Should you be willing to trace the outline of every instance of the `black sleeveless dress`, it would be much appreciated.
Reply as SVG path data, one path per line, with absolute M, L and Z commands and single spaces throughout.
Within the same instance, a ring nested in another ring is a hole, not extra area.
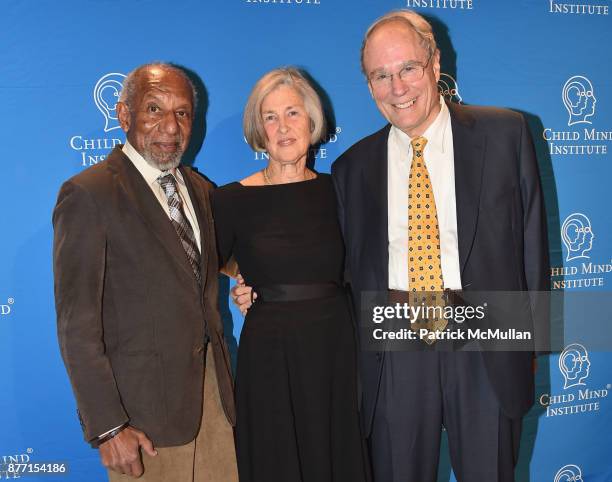
M 240 337 L 236 386 L 237 426 L 236 431 L 240 482 L 357 482 L 366 481 L 365 461 L 357 406 L 355 337 L 346 296 L 343 289 L 329 290 L 329 286 L 340 286 L 343 272 L 344 249 L 337 218 L 336 199 L 330 175 L 320 174 L 315 179 L 296 183 L 262 186 L 244 186 L 239 183 L 228 184 L 214 192 L 213 203 L 219 253 L 224 263 L 233 254 L 247 284 L 264 293 L 271 293 L 267 301 L 263 295 L 248 311 Z M 288 296 L 274 294 L 279 285 L 290 288 Z M 327 288 L 317 295 L 320 286 Z

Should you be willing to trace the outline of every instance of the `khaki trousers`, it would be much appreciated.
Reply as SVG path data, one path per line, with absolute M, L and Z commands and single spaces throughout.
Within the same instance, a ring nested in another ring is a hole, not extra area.
M 144 475 L 137 479 L 108 470 L 109 482 L 132 482 L 136 479 L 140 482 L 237 482 L 238 478 L 233 431 L 225 416 L 219 395 L 212 348 L 208 346 L 206 358 L 203 404 L 203 415 L 200 430 L 195 440 L 183 446 L 156 448 L 158 454 L 152 458 L 142 451 L 142 459 L 144 467 Z

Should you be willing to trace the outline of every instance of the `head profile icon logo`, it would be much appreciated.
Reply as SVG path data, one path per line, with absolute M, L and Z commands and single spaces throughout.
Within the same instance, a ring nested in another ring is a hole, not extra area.
M 595 236 L 589 218 L 585 215 L 581 213 L 572 213 L 564 220 L 561 230 L 561 238 L 567 250 L 566 261 L 569 261 L 580 258 L 589 258 L 588 252 L 592 250 L 593 240 Z
M 438 81 L 438 87 L 439 93 L 443 96 L 446 101 L 457 103 L 462 103 L 462 98 L 459 92 L 458 86 L 456 80 L 451 76 L 445 73 L 440 73 L 440 77 Z
M 560 469 L 555 476 L 554 482 L 583 482 L 582 473 L 580 467 L 571 464 L 565 466 Z
M 103 115 L 105 119 L 104 131 L 107 132 L 119 128 L 116 106 L 122 89 L 122 83 L 126 76 L 120 73 L 108 73 L 100 78 L 95 85 L 93 92 L 93 97 L 97 108 Z
M 564 85 L 562 93 L 562 98 L 569 115 L 568 122 L 568 126 L 583 123 L 592 124 L 590 119 L 595 113 L 596 98 L 595 98 L 593 85 L 589 79 L 583 76 L 577 75 L 568 79 Z
M 564 378 L 564 390 L 576 386 L 585 385 L 584 380 L 588 379 L 591 363 L 586 349 L 582 344 L 575 343 L 567 346 L 559 356 L 559 369 Z

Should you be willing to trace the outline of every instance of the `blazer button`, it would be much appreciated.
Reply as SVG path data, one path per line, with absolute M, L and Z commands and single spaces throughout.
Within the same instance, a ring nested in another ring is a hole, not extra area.
M 204 347 L 202 346 L 198 346 L 195 350 L 195 354 L 198 355 L 202 355 L 204 352 Z

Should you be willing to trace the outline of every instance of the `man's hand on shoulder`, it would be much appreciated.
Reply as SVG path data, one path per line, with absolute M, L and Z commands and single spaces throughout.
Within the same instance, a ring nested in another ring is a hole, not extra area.
M 102 462 L 105 467 L 119 473 L 134 477 L 140 477 L 144 471 L 140 453 L 140 446 L 150 456 L 158 455 L 156 450 L 155 450 L 151 441 L 144 433 L 134 428 L 128 426 L 114 437 L 98 446 Z

